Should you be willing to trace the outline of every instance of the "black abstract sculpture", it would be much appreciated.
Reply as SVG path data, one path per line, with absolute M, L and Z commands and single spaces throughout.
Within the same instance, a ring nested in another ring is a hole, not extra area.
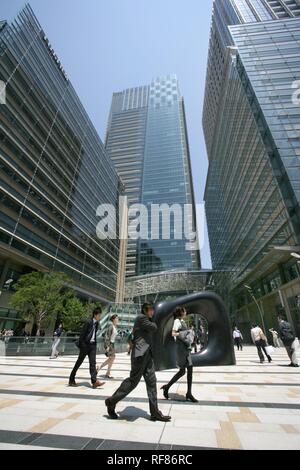
M 233 365 L 236 363 L 233 344 L 231 327 L 228 314 L 225 306 L 221 298 L 216 294 L 212 292 L 203 292 L 185 296 L 174 300 L 158 303 L 155 308 L 154 320 L 158 326 L 158 331 L 154 338 L 154 343 L 153 347 L 154 359 L 157 370 L 163 370 L 176 368 L 176 345 L 171 333 L 173 322 L 173 313 L 176 306 L 184 306 L 187 310 L 189 314 L 199 314 L 207 320 L 209 334 L 207 347 L 201 352 L 193 354 L 193 366 L 198 367 L 202 366 Z

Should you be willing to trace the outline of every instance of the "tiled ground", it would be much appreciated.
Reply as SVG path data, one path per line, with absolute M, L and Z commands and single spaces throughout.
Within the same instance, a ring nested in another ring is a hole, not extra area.
M 43 357 L 27 358 L 0 357 L 0 449 L 39 449 L 43 448 L 76 449 L 131 449 L 136 448 L 163 449 L 191 447 L 239 449 L 300 449 L 300 370 L 287 367 L 289 362 L 284 349 L 277 351 L 272 364 L 260 364 L 254 347 L 246 347 L 243 352 L 237 353 L 237 365 L 195 369 L 193 394 L 200 400 L 199 405 L 187 404 L 184 400 L 186 387 L 185 378 L 171 390 L 172 401 L 164 401 L 159 390 L 160 410 L 172 416 L 172 422 L 167 424 L 150 422 L 148 418 L 148 405 L 144 382 L 123 402 L 119 404 L 120 420 L 112 421 L 107 419 L 104 399 L 111 394 L 128 374 L 130 358 L 125 354 L 118 354 L 114 369 L 115 380 L 106 383 L 102 389 L 92 390 L 89 384 L 88 363 L 84 363 L 77 378 L 80 388 L 67 388 L 68 375 L 75 361 L 75 357 L 62 357 L 55 361 Z M 174 374 L 172 370 L 157 373 L 159 388 Z

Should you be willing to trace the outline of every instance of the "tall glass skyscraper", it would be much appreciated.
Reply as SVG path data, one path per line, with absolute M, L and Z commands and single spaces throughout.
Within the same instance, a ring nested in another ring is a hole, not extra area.
M 205 196 L 208 227 L 213 265 L 214 269 L 229 269 L 232 273 L 232 290 L 233 312 L 237 321 L 248 323 L 245 332 L 249 330 L 251 316 L 262 323 L 261 315 L 264 307 L 268 315 L 264 327 L 269 328 L 276 324 L 276 314 L 284 311 L 296 330 L 300 333 L 300 271 L 296 261 L 290 254 L 300 250 L 300 103 L 293 98 L 300 79 L 300 2 L 296 0 L 215 0 L 214 5 L 209 50 L 203 122 L 209 165 Z M 261 301 L 259 310 L 253 300 L 254 296 Z
M 114 167 L 101 141 L 42 28 L 30 7 L 26 6 L 11 24 L 0 22 L 0 79 L 6 84 L 6 104 L 0 104 L 0 273 L 1 306 L 6 303 L 5 287 L 12 285 L 11 280 L 16 281 L 20 275 L 33 269 L 64 272 L 68 274 L 73 285 L 82 296 L 96 300 L 115 301 L 118 268 L 119 240 L 100 241 L 95 234 L 99 219 L 96 215 L 97 207 L 102 203 L 109 203 L 117 207 L 122 186 Z
M 153 80 L 149 86 L 128 89 L 113 95 L 106 142 L 106 147 L 124 184 L 129 204 L 142 203 L 150 210 L 151 204 L 179 204 L 183 209 L 185 205 L 190 204 L 193 211 L 187 216 L 190 231 L 195 230 L 195 210 L 192 177 L 183 98 L 180 93 L 176 76 L 170 75 Z M 189 252 L 186 248 L 186 240 L 179 240 L 171 225 L 171 240 L 163 240 L 161 221 L 157 239 L 153 239 L 151 231 L 151 221 L 149 217 L 149 227 L 148 238 L 137 241 L 129 240 L 127 259 L 127 277 L 174 269 L 200 269 L 199 250 Z
M 215 0 L 214 7 L 209 52 L 203 123 L 209 160 L 209 169 L 205 197 L 210 241 L 214 268 L 232 268 L 240 277 L 253 267 L 271 247 L 284 244 L 297 245 L 300 240 L 300 213 L 299 209 L 300 169 L 300 120 L 299 107 L 292 103 L 293 83 L 300 78 L 300 16 L 300 7 L 297 1 L 233 0 Z

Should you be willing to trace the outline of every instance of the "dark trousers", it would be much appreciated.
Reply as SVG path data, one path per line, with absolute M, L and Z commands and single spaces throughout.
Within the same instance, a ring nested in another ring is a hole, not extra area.
M 132 355 L 130 377 L 124 380 L 118 389 L 108 401 L 112 406 L 116 406 L 117 403 L 123 399 L 137 387 L 142 377 L 144 377 L 149 401 L 150 413 L 153 416 L 158 413 L 157 394 L 157 384 L 153 359 L 150 351 L 148 350 L 142 357 L 134 358 Z
M 242 339 L 240 338 L 235 338 L 234 340 L 238 350 L 243 350 L 243 348 Z
M 97 381 L 96 359 L 96 344 L 92 344 L 85 347 L 80 348 L 80 350 L 78 358 L 76 363 L 71 373 L 69 381 L 74 383 L 76 375 L 76 374 L 78 370 L 84 361 L 87 355 L 89 359 L 90 371 L 92 385 L 93 384 Z
M 266 346 L 266 344 L 264 340 L 260 340 L 260 341 L 255 342 L 257 349 L 259 357 L 261 363 L 264 362 L 264 358 L 263 351 L 269 362 L 271 362 L 271 358 L 267 353 L 265 348 Z
M 179 369 L 179 370 L 170 381 L 167 385 L 166 388 L 168 389 L 174 384 L 182 377 L 185 375 L 187 369 L 187 393 L 189 396 L 192 392 L 193 369 L 193 367 L 191 366 L 187 366 L 189 367 L 184 367 Z

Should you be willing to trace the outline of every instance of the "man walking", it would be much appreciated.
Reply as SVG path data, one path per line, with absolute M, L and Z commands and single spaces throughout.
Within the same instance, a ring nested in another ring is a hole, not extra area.
M 157 325 L 152 320 L 154 313 L 153 305 L 149 303 L 145 303 L 142 308 L 142 313 L 137 316 L 133 330 L 133 347 L 131 357 L 131 370 L 130 377 L 126 379 L 112 397 L 109 398 L 105 401 L 110 419 L 119 419 L 115 411 L 116 404 L 123 399 L 136 388 L 143 376 L 146 384 L 149 401 L 151 420 L 155 421 L 170 422 L 171 416 L 165 416 L 158 410 L 157 395 L 157 390 L 155 370 L 151 348 L 151 337 L 157 330 Z
M 256 345 L 258 354 L 260 361 L 261 364 L 263 364 L 265 360 L 264 357 L 263 353 L 264 353 L 270 364 L 272 361 L 272 357 L 268 354 L 266 349 L 267 345 L 267 339 L 261 328 L 256 324 L 255 323 L 252 327 L 251 332 L 251 337 L 254 344 Z
M 78 343 L 79 350 L 79 355 L 76 363 L 71 373 L 69 380 L 69 386 L 76 387 L 77 385 L 75 381 L 76 374 L 87 355 L 89 359 L 92 388 L 96 389 L 97 388 L 106 384 L 97 380 L 96 357 L 97 339 L 98 323 L 101 317 L 102 312 L 100 308 L 98 308 L 93 311 L 93 315 L 91 319 L 87 320 L 82 329 Z
M 291 361 L 290 367 L 299 367 L 297 356 L 297 342 L 296 337 L 292 328 L 290 324 L 281 317 L 278 317 L 279 327 L 279 335 L 286 349 L 288 355 Z

